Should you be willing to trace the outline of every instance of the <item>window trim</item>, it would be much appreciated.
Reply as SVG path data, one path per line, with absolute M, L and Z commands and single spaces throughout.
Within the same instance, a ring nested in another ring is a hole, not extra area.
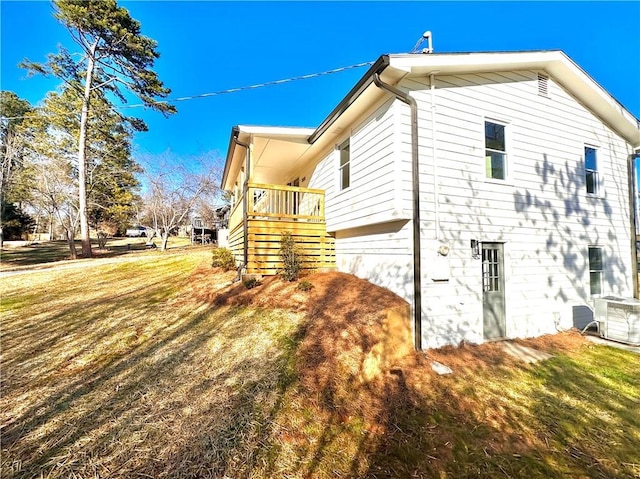
M 508 184 L 511 180 L 510 149 L 511 140 L 510 135 L 511 124 L 509 121 L 494 119 L 496 118 L 484 116 L 483 121 L 483 166 L 483 176 L 485 182 L 501 184 Z M 488 148 L 486 140 L 486 129 L 487 123 L 498 125 L 504 127 L 504 151 Z M 497 153 L 503 154 L 503 160 L 504 178 L 494 178 L 487 175 L 487 151 Z
M 582 158 L 584 170 L 585 191 L 588 197 L 602 197 L 602 189 L 601 172 L 599 154 L 600 148 L 591 144 L 584 143 L 583 146 L 583 154 Z M 587 169 L 586 153 L 587 148 L 595 151 L 595 169 Z M 593 192 L 589 192 L 588 189 L 587 175 L 590 171 L 594 175 L 595 179 Z
M 347 137 L 343 142 L 336 144 L 337 168 L 337 189 L 338 193 L 348 190 L 351 186 L 352 181 L 351 168 L 351 137 Z M 343 184 L 343 170 L 347 169 L 348 183 L 345 187 Z M 348 151 L 348 156 L 347 161 L 342 165 L 342 155 L 343 151 Z
M 604 285 L 603 283 L 605 267 L 605 262 L 604 247 L 600 245 L 588 245 L 587 250 L 587 263 L 589 274 L 589 293 L 590 297 L 601 297 L 604 293 Z M 600 250 L 600 269 L 592 268 L 591 261 L 591 250 L 593 249 Z M 599 281 L 600 291 L 595 293 L 592 291 L 592 287 L 591 276 L 594 273 L 599 273 L 600 279 Z

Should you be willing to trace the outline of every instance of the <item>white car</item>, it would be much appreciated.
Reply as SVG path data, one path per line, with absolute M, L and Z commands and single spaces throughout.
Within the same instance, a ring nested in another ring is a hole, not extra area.
M 142 226 L 135 226 L 137 227 L 133 227 L 126 230 L 125 236 L 130 237 L 147 237 L 146 228 Z

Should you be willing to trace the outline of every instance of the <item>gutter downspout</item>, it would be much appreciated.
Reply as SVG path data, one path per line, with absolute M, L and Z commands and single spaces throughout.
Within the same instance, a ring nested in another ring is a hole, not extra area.
M 381 80 L 378 71 L 373 76 L 373 80 L 376 86 L 392 94 L 399 100 L 403 102 L 409 106 L 411 111 L 411 145 L 412 167 L 412 193 L 413 215 L 413 265 L 414 287 L 414 346 L 416 350 L 422 350 L 422 337 L 421 318 L 422 314 L 421 287 L 421 271 L 420 210 L 419 177 L 418 129 L 418 117 L 417 104 L 414 98 L 398 89 L 390 85 L 385 83 Z
M 243 259 L 244 263 L 242 267 L 247 268 L 248 260 L 248 219 L 247 196 L 249 179 L 250 163 L 250 156 L 251 150 L 249 144 L 240 141 L 238 138 L 239 131 L 237 131 L 233 138 L 234 143 L 246 149 L 246 155 L 245 178 L 243 184 L 243 235 L 244 239 L 243 252 Z
M 636 242 L 637 241 L 638 213 L 638 188 L 636 176 L 637 172 L 636 162 L 640 159 L 640 151 L 631 155 L 628 168 L 629 174 L 629 185 L 630 207 L 632 211 L 630 212 L 632 241 L 631 240 L 632 248 L 632 275 L 633 297 L 637 298 L 639 297 L 638 288 L 638 258 Z

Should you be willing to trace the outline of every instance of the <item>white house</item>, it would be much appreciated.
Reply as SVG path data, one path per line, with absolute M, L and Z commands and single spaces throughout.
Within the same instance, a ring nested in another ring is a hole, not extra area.
M 594 298 L 603 295 L 634 296 L 636 279 L 635 236 L 631 158 L 640 146 L 639 121 L 561 51 L 386 55 L 379 58 L 317 129 L 237 126 L 233 128 L 221 187 L 234 193 L 234 203 L 229 222 L 230 244 L 247 273 L 273 274 L 277 268 L 280 231 L 292 231 L 316 265 L 353 273 L 396 292 L 413 306 L 415 342 L 417 349 L 500 338 L 531 337 L 585 324 L 590 316 Z

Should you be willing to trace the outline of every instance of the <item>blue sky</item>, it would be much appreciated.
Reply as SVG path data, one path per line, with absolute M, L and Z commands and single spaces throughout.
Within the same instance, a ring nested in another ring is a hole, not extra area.
M 450 2 L 434 3 L 412 2 L 218 2 L 121 1 L 141 24 L 143 33 L 157 41 L 161 56 L 155 68 L 165 85 L 172 89 L 172 98 L 211 92 L 322 71 L 376 59 L 380 54 L 409 52 L 424 31 L 432 30 L 436 52 L 562 49 L 634 115 L 640 118 L 640 42 L 637 31 L 640 20 L 640 2 Z M 151 131 L 136 135 L 136 150 L 142 154 L 159 155 L 169 150 L 175 155 L 197 155 L 214 150 L 225 157 L 231 126 L 241 124 L 316 127 L 367 69 L 360 68 L 342 73 L 249 91 L 176 103 L 179 112 L 166 120 L 161 114 L 141 109 L 124 110 L 146 120 Z M 53 6 L 47 2 L 2 1 L 0 5 L 1 25 L 1 63 L 0 88 L 13 91 L 35 104 L 59 84 L 55 79 L 29 78 L 16 64 L 24 58 L 40 62 L 61 43 L 73 48 L 67 32 L 51 15 Z

